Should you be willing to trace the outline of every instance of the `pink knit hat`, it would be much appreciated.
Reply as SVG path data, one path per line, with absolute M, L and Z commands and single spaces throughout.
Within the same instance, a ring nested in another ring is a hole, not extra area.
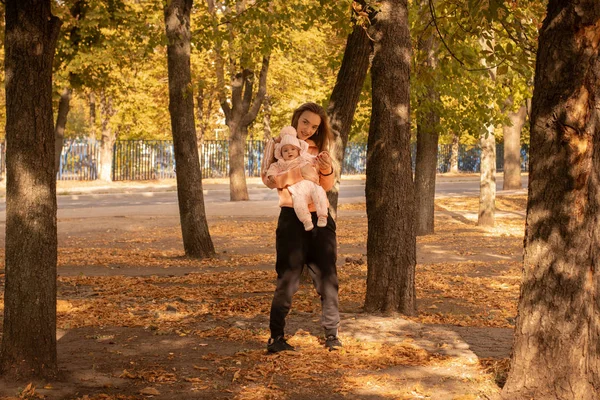
M 277 160 L 282 159 L 281 149 L 286 145 L 291 145 L 299 149 L 300 154 L 301 154 L 307 151 L 309 146 L 306 142 L 298 139 L 296 130 L 291 126 L 287 126 L 281 129 L 280 135 L 281 141 L 275 145 L 274 155 Z

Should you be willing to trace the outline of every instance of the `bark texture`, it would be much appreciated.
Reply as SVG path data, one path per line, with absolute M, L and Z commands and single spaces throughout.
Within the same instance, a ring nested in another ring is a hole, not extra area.
M 60 159 L 61 157 L 64 139 L 64 134 L 66 126 L 68 113 L 70 109 L 70 103 L 72 90 L 68 87 L 62 91 L 58 109 L 56 124 L 54 129 L 55 135 L 55 171 L 58 172 L 60 167 Z
M 272 138 L 271 121 L 271 115 L 272 111 L 271 102 L 271 96 L 265 95 L 263 103 L 263 140 L 265 144 Z
M 164 11 L 166 31 L 168 41 L 167 50 L 169 86 L 169 107 L 175 155 L 178 201 L 184 248 L 186 256 L 201 258 L 210 257 L 215 254 L 214 247 L 209 233 L 204 204 L 200 163 L 197 147 L 197 139 L 195 126 L 193 96 L 191 80 L 190 55 L 191 45 L 190 16 L 193 0 L 173 0 L 166 3 Z
M 336 178 L 334 186 L 327 194 L 330 204 L 330 212 L 333 218 L 336 219 L 340 180 L 344 154 L 357 105 L 369 65 L 369 57 L 372 51 L 372 44 L 363 26 L 356 25 L 348 37 L 342 63 L 330 99 L 327 111 L 334 137 L 334 147 L 331 152 L 335 163 L 339 166 L 335 170 Z
M 372 114 L 369 132 L 367 156 L 366 197 L 368 222 L 367 254 L 368 262 L 367 290 L 365 304 L 365 312 L 399 312 L 410 315 L 416 313 L 414 276 L 416 260 L 415 203 L 410 151 L 410 101 L 409 97 L 411 46 L 408 24 L 407 0 L 388 0 L 382 2 L 374 27 L 374 54 L 371 71 L 372 79 Z
M 5 4 L 5 63 L 7 167 L 6 202 L 5 281 L 3 335 L 0 350 L 0 370 L 5 374 L 23 379 L 34 377 L 51 378 L 57 373 L 56 333 L 56 276 L 57 256 L 56 187 L 54 161 L 55 148 L 52 103 L 52 66 L 56 43 L 61 23 L 51 12 L 51 0 L 7 0 Z
M 480 173 L 480 195 L 479 204 L 478 225 L 491 227 L 495 225 L 495 208 L 496 186 L 496 144 L 493 125 L 487 126 L 487 133 L 482 135 L 480 139 L 481 154 Z
M 485 127 L 485 133 L 481 134 L 480 141 L 480 191 L 478 221 L 478 226 L 491 227 L 495 225 L 496 170 L 496 151 L 495 128 L 494 124 L 490 122 Z M 479 42 L 483 50 L 487 51 L 491 51 L 495 43 L 494 32 L 491 31 L 487 33 L 492 39 L 486 39 L 483 35 L 479 37 Z M 497 78 L 497 67 L 492 67 L 488 69 L 489 78 L 495 83 Z M 484 67 L 487 67 L 487 60 L 482 58 L 481 62 Z M 489 104 L 490 111 L 494 106 L 494 104 Z
M 101 97 L 101 135 L 100 158 L 100 168 L 99 179 L 108 182 L 112 182 L 112 169 L 114 146 L 116 139 L 116 134 L 113 130 L 110 123 L 112 118 L 115 114 L 111 96 L 107 94 L 103 91 Z
M 515 112 L 509 112 L 508 116 L 512 126 L 503 126 L 504 148 L 504 157 L 503 172 L 504 176 L 503 183 L 503 190 L 514 190 L 522 188 L 521 177 L 521 157 L 520 153 L 521 147 L 520 141 L 521 131 L 526 120 L 527 112 L 527 106 L 523 105 Z
M 505 399 L 569 399 L 588 400 L 600 398 L 600 305 L 599 299 L 600 269 L 600 114 L 600 3 L 594 0 L 570 1 L 550 0 L 540 33 L 532 104 L 530 162 L 523 275 L 511 368 L 503 393 Z
M 436 86 L 435 71 L 437 67 L 437 44 L 436 37 L 431 30 L 427 32 L 419 45 L 424 59 L 419 64 L 418 74 L 422 76 L 421 82 L 429 77 L 426 91 L 417 99 L 418 109 L 416 114 L 417 122 L 417 146 L 415 170 L 416 227 L 417 235 L 434 234 L 434 207 L 439 135 L 438 131 L 440 118 L 438 110 L 440 99 Z M 428 2 L 422 2 L 421 7 L 428 7 Z
M 450 168 L 450 172 L 455 174 L 460 172 L 459 171 L 458 161 L 459 151 L 459 137 L 455 132 L 452 137 L 451 157 L 450 164 L 451 164 Z

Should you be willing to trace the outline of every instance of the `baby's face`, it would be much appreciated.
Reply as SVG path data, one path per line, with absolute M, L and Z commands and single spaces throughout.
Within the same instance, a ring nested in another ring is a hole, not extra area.
M 298 157 L 299 155 L 299 149 L 292 145 L 288 144 L 283 146 L 281 151 L 283 159 L 287 161 L 292 160 Z

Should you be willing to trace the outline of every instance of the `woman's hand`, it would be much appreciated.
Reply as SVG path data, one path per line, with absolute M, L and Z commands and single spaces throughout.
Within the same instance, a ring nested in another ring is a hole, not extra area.
M 316 157 L 316 158 L 318 165 L 320 171 L 326 174 L 328 174 L 332 172 L 332 162 L 330 154 L 326 151 L 321 151 Z

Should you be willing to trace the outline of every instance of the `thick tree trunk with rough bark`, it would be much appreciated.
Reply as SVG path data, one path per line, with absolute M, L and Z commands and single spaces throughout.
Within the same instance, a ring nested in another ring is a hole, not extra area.
M 369 57 L 372 51 L 372 44 L 364 28 L 357 25 L 348 37 L 342 63 L 330 99 L 327 111 L 334 137 L 334 147 L 332 156 L 338 166 L 335 170 L 336 180 L 333 188 L 327 193 L 330 205 L 330 212 L 333 218 L 337 218 L 337 208 L 341 175 L 341 167 L 343 163 L 343 158 L 356 108 L 369 66 Z
M 596 0 L 567 1 L 549 0 L 547 15 L 540 32 L 532 105 L 530 163 L 523 274 L 511 368 L 503 393 L 504 399 L 566 399 L 589 400 L 600 398 L 600 235 L 600 116 L 598 112 L 600 108 L 600 6 Z
M 52 105 L 52 66 L 56 43 L 61 23 L 51 12 L 51 0 L 7 0 L 5 4 L 5 63 L 7 167 L 6 207 L 5 279 L 3 335 L 0 350 L 0 372 L 21 380 L 33 377 L 53 378 L 57 371 L 56 330 L 57 205 L 54 161 L 55 145 Z
M 450 164 L 451 162 L 450 171 L 452 173 L 459 173 L 458 159 L 459 153 L 459 137 L 457 134 L 453 134 L 452 138 L 451 155 Z
M 112 104 L 112 100 L 110 96 L 103 92 L 101 98 L 101 135 L 100 158 L 100 168 L 99 179 L 106 182 L 111 182 L 112 180 L 113 147 L 116 140 L 116 134 L 113 130 L 110 123 L 111 119 L 115 114 L 115 111 Z
M 503 190 L 512 190 L 521 189 L 522 185 L 521 180 L 521 153 L 520 155 L 521 146 L 520 141 L 521 131 L 526 120 L 527 112 L 526 106 L 522 105 L 517 112 L 509 112 L 508 116 L 512 126 L 503 126 L 504 145 L 503 184 Z
M 200 258 L 211 257 L 216 253 L 209 233 L 204 204 L 201 169 L 198 154 L 195 124 L 190 62 L 191 39 L 190 26 L 190 15 L 193 0 L 173 0 L 166 3 L 164 11 L 166 31 L 168 42 L 167 49 L 169 88 L 169 107 L 175 155 L 178 200 L 181 226 L 185 254 L 190 257 Z
M 478 226 L 486 226 L 490 227 L 495 225 L 495 209 L 496 187 L 496 145 L 493 125 L 488 125 L 487 129 L 487 133 L 482 135 L 480 139 L 481 154 L 480 171 L 480 194 L 479 203 Z
M 408 24 L 407 0 L 387 0 L 382 2 L 374 27 L 374 55 L 371 72 L 372 78 L 372 114 L 369 132 L 367 158 L 366 196 L 368 223 L 367 253 L 368 263 L 367 288 L 365 306 L 366 312 L 399 312 L 410 315 L 416 313 L 415 277 L 416 253 L 414 184 L 412 178 L 410 147 L 410 73 L 411 45 Z
M 418 109 L 416 114 L 417 122 L 417 146 L 415 170 L 416 227 L 416 235 L 426 235 L 434 233 L 434 207 L 439 135 L 438 131 L 440 118 L 438 111 L 439 95 L 434 79 L 430 79 L 425 93 L 417 99 Z M 419 43 L 420 49 L 425 58 L 419 65 L 418 74 L 434 78 L 437 67 L 437 47 L 436 36 L 429 30 L 427 36 Z M 428 7 L 428 2 L 424 2 L 420 7 Z
M 64 140 L 64 134 L 67 121 L 67 117 L 70 109 L 70 104 L 72 89 L 70 88 L 65 88 L 62 93 L 60 98 L 55 129 L 55 172 L 58 172 L 60 167 L 60 161 Z

